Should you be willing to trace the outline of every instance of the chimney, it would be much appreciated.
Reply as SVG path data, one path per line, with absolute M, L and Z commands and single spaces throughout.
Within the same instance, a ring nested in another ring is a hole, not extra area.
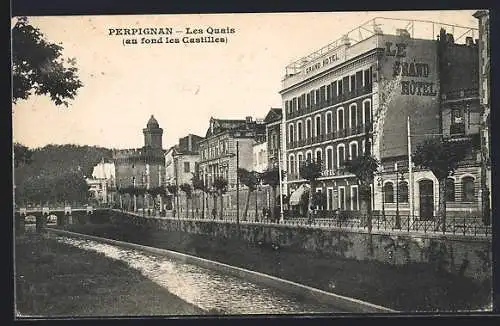
M 246 119 L 246 123 L 248 124 L 252 122 L 252 117 L 251 116 L 247 116 Z
M 471 37 L 466 37 L 466 45 L 468 46 L 472 46 L 474 45 L 473 38 Z

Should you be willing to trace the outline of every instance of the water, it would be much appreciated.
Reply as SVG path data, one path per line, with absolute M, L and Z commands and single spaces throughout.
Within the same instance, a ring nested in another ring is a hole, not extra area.
M 331 313 L 340 311 L 329 306 L 314 302 L 305 302 L 287 294 L 281 293 L 274 289 L 259 285 L 231 276 L 197 266 L 176 261 L 169 258 L 131 249 L 126 249 L 111 245 L 89 240 L 84 240 L 58 236 L 57 240 L 63 243 L 83 249 L 104 253 L 107 257 L 125 262 L 132 268 L 139 270 L 142 274 L 180 298 L 207 311 L 214 310 L 228 314 L 271 314 L 302 313 Z

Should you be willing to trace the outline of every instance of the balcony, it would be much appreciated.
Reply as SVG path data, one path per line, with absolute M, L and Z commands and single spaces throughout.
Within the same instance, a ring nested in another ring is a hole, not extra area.
M 465 123 L 452 123 L 450 126 L 450 136 L 453 137 L 458 137 L 465 136 L 466 132 L 465 127 Z
M 355 127 L 337 130 L 326 134 L 322 134 L 312 137 L 290 142 L 287 145 L 287 149 L 292 149 L 305 146 L 324 142 L 325 141 L 333 140 L 351 136 L 360 135 L 364 134 L 366 131 L 366 124 L 362 124 Z M 370 124 L 369 132 L 372 132 L 374 130 Z

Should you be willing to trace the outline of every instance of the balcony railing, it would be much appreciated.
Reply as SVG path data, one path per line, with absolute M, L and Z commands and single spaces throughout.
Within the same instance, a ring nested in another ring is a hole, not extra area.
M 315 103 L 308 106 L 303 107 L 292 112 L 287 112 L 286 115 L 287 120 L 311 113 L 322 109 L 326 107 L 332 106 L 349 100 L 357 97 L 369 94 L 372 92 L 372 85 L 370 84 L 355 90 L 355 91 L 343 93 L 333 97 L 327 100 L 323 100 L 318 103 Z
M 360 135 L 364 134 L 366 131 L 366 124 L 362 124 L 355 127 L 337 130 L 331 132 L 326 134 L 322 134 L 309 138 L 301 139 L 297 141 L 288 142 L 287 147 L 288 149 L 292 149 L 309 145 L 320 143 L 325 141 L 338 139 L 351 136 Z M 373 130 L 370 124 L 369 133 Z

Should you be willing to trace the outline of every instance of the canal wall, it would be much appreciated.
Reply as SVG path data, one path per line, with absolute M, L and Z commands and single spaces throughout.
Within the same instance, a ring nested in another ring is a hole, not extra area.
M 422 264 L 439 272 L 446 272 L 471 278 L 478 281 L 491 280 L 492 274 L 492 241 L 490 237 L 436 234 L 432 233 L 410 234 L 399 231 L 375 231 L 371 233 L 361 230 L 337 229 L 328 229 L 306 226 L 251 223 L 240 223 L 239 230 L 239 235 L 243 240 L 257 244 L 273 245 L 286 249 L 304 252 L 333 255 L 362 261 L 373 260 L 393 265 Z M 109 216 L 112 223 L 130 223 L 173 232 L 181 232 L 191 234 L 200 234 L 229 239 L 238 237 L 238 228 L 237 224 L 222 221 L 177 219 L 167 218 L 146 218 L 114 211 Z

